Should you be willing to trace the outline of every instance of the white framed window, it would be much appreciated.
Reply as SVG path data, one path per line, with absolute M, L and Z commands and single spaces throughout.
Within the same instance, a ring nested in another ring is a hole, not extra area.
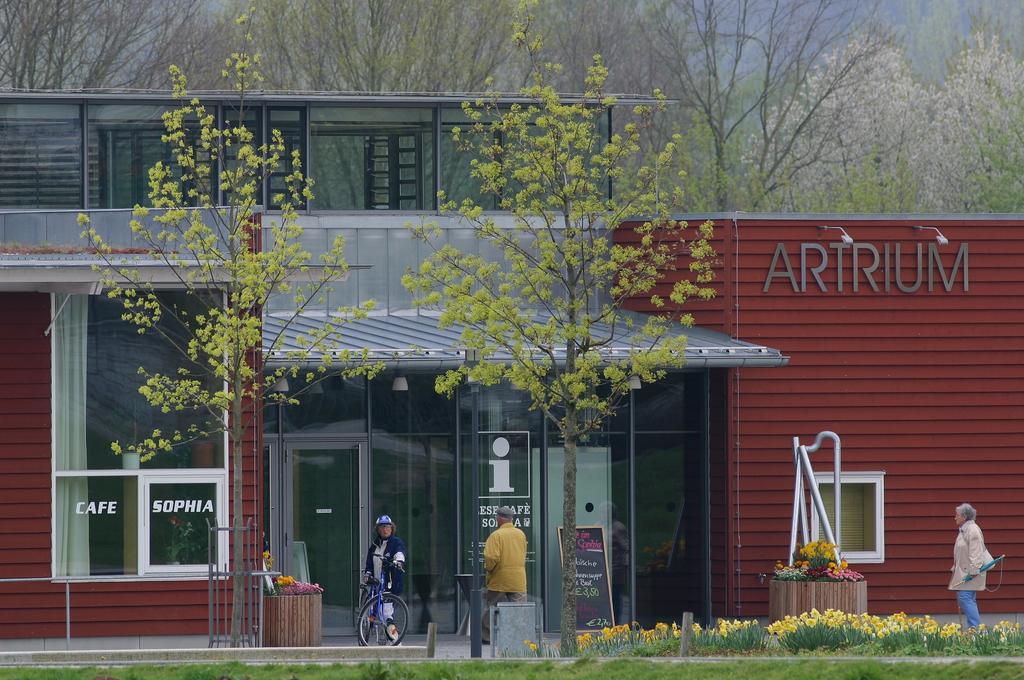
M 139 575 L 206 576 L 208 535 L 206 518 L 227 524 L 227 434 L 221 430 L 180 444 L 142 463 L 136 454 L 115 455 L 109 447 L 112 440 L 130 441 L 155 429 L 187 431 L 194 416 L 176 413 L 165 414 L 149 406 L 138 392 L 138 365 L 145 365 L 152 372 L 171 373 L 178 360 L 172 348 L 156 334 L 141 335 L 121 318 L 121 303 L 99 296 L 71 295 L 53 297 L 51 311 L 55 315 L 52 337 L 52 546 L 52 576 L 132 578 Z M 225 537 L 217 550 L 221 562 L 227 550 Z
M 842 505 L 841 550 L 844 557 L 849 563 L 884 563 L 884 472 L 843 472 L 842 474 Z M 814 474 L 827 513 L 834 518 L 834 475 L 830 472 Z M 812 541 L 824 537 L 824 531 L 816 509 L 812 506 Z
M 151 472 L 103 471 L 86 474 L 57 472 L 54 496 L 56 501 L 53 575 L 58 576 L 129 577 L 139 575 L 206 575 L 209 539 L 207 519 L 224 527 L 227 523 L 226 476 L 215 470 L 183 474 L 155 469 Z M 215 555 L 219 564 L 226 565 L 227 535 L 222 531 Z
M 141 567 L 144 573 L 166 573 L 207 572 L 208 559 L 211 555 L 217 564 L 223 563 L 227 548 L 226 535 L 222 532 L 214 551 L 210 552 L 210 524 L 225 526 L 227 522 L 223 478 L 206 475 L 174 475 L 160 474 L 143 476 L 140 480 L 143 488 L 144 510 L 140 513 L 143 519 L 139 540 L 143 559 Z

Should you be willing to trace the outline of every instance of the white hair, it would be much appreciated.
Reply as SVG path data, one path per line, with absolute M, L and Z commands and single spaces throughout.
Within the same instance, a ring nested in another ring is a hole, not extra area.
M 976 517 L 976 510 L 969 503 L 964 503 L 956 507 L 956 513 L 963 517 L 966 520 L 974 520 Z

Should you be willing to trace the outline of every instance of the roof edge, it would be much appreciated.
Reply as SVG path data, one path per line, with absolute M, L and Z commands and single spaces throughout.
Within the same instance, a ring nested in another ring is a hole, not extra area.
M 1024 213 L 797 213 L 775 212 L 754 212 L 732 211 L 734 212 L 680 213 L 671 215 L 673 219 L 692 222 L 699 220 L 762 220 L 810 221 L 911 221 L 919 223 L 923 221 L 1024 221 Z M 651 219 L 650 215 L 627 219 L 626 222 L 636 222 Z

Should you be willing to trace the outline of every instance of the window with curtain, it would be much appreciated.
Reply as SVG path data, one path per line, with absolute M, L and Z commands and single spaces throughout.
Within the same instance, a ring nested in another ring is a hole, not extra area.
M 109 446 L 113 440 L 130 441 L 155 429 L 184 431 L 200 417 L 186 413 L 164 414 L 148 405 L 138 391 L 140 365 L 151 371 L 172 372 L 181 360 L 171 343 L 181 340 L 184 330 L 169 325 L 166 338 L 154 333 L 138 334 L 134 326 L 121 319 L 121 303 L 101 296 L 56 295 L 53 339 L 55 462 L 54 575 L 59 576 L 92 576 L 144 574 L 153 566 L 173 566 L 172 571 L 205 570 L 207 550 L 206 519 L 226 519 L 223 486 L 226 478 L 222 432 L 183 443 L 143 464 L 133 454 L 115 455 Z M 181 293 L 161 293 L 165 303 L 194 311 L 202 304 Z M 144 511 L 174 518 L 163 534 L 143 519 Z M 172 558 L 168 552 L 169 538 L 179 541 Z M 186 484 L 171 484 L 187 473 Z M 170 513 L 162 513 L 170 500 Z
M 884 562 L 884 472 L 844 472 L 842 484 L 841 550 L 848 561 L 864 563 Z M 834 476 L 829 475 L 816 475 L 821 497 L 826 511 L 834 526 L 835 496 Z M 823 539 L 825 534 L 823 525 L 815 510 L 813 516 L 813 540 Z

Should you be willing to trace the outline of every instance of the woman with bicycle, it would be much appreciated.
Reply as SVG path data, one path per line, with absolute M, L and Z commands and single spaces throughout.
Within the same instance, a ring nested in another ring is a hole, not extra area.
M 404 579 L 404 564 L 406 560 L 406 550 L 404 542 L 395 535 L 395 525 L 390 516 L 385 514 L 378 517 L 375 523 L 375 535 L 368 549 L 365 566 L 364 583 L 371 577 L 380 582 L 383 591 L 399 595 L 403 593 Z M 403 631 L 398 630 L 393 619 L 394 614 L 393 603 L 385 601 L 383 605 L 385 620 L 385 630 L 391 641 L 397 641 Z

